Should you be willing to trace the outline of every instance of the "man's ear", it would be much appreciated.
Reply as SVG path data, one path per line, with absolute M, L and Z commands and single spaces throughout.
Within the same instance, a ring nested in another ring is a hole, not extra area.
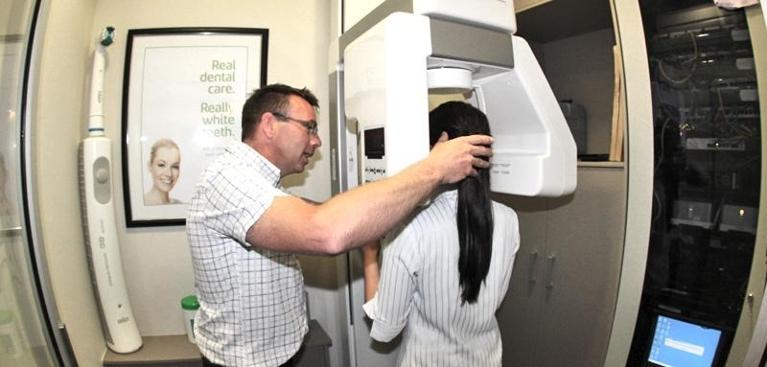
M 276 130 L 277 128 L 276 124 L 277 122 L 275 116 L 269 112 L 266 112 L 261 115 L 261 119 L 258 125 L 258 129 L 260 129 L 262 134 L 269 139 L 273 139 L 276 134 Z

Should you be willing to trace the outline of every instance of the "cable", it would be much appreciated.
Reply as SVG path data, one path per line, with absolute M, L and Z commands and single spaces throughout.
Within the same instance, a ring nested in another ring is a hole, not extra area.
M 653 217 L 651 222 L 655 222 L 660 218 L 662 214 L 663 204 L 656 190 L 653 190 L 653 196 L 656 202 L 657 202 L 657 206 L 658 210 L 656 212 L 654 217 Z
M 688 31 L 687 33 L 690 37 L 693 47 L 693 52 L 694 56 L 687 60 L 680 62 L 683 64 L 693 62 L 691 70 L 689 74 L 681 79 L 674 79 L 666 73 L 663 62 L 660 58 L 655 60 L 659 67 L 659 72 L 665 79 L 673 84 L 682 84 L 688 81 L 695 73 L 697 69 L 697 60 L 699 56 L 697 42 L 693 33 Z
M 738 133 L 744 135 L 743 137 L 752 137 L 754 133 L 746 127 L 735 123 L 730 120 L 729 116 L 725 113 L 725 109 L 721 92 L 721 88 L 717 87 L 716 91 L 718 99 L 718 106 L 719 110 L 717 114 L 721 114 L 724 121 L 727 125 Z
M 660 157 L 654 168 L 654 172 L 657 172 L 658 169 L 662 163 L 664 159 L 665 145 L 665 141 L 664 137 L 666 128 L 671 119 L 670 117 L 666 117 L 666 118 L 662 126 L 660 134 L 660 152 L 659 157 Z

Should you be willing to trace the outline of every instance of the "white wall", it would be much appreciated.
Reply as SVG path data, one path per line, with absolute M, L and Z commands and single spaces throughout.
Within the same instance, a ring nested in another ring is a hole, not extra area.
M 358 22 L 379 5 L 386 0 L 347 0 L 343 2 L 343 22 L 344 32 L 350 29 Z
M 140 332 L 143 336 L 184 334 L 184 328 L 179 302 L 182 296 L 195 292 L 184 226 L 126 229 L 123 200 L 120 141 L 125 45 L 128 29 L 170 27 L 249 27 L 270 29 L 267 83 L 279 82 L 312 89 L 320 99 L 320 134 L 324 143 L 306 173 L 285 181 L 291 192 L 319 201 L 327 199 L 330 193 L 327 105 L 328 98 L 327 53 L 331 32 L 332 5 L 323 0 L 293 0 L 271 1 L 233 0 L 225 2 L 202 0 L 190 2 L 139 0 L 72 0 L 65 3 L 52 0 L 43 53 L 35 146 L 43 241 L 47 251 L 54 292 L 63 322 L 67 324 L 80 365 L 86 367 L 99 365 L 104 348 L 87 270 L 80 219 L 77 171 L 77 145 L 85 133 L 86 84 L 91 53 L 101 30 L 108 24 L 117 28 L 117 40 L 108 50 L 108 61 L 105 79 L 105 125 L 108 137 L 113 140 L 115 194 L 119 236 L 127 286 Z M 332 366 L 346 365 L 345 319 L 341 313 L 345 289 L 339 282 L 339 258 L 302 257 L 312 316 L 318 320 L 334 342 L 331 352 Z

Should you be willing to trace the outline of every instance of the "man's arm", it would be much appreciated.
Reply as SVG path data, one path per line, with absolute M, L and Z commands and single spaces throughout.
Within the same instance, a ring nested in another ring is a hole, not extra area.
M 381 237 L 403 219 L 422 202 L 441 184 L 453 183 L 476 173 L 475 168 L 487 168 L 490 162 L 480 157 L 488 157 L 492 154 L 489 146 L 493 139 L 482 134 L 457 138 L 444 143 L 444 136 L 432 150 L 427 158 L 414 164 L 393 177 L 363 185 L 347 192 L 342 193 L 319 205 L 312 205 L 298 198 L 288 196 L 275 198 L 272 204 L 256 223 L 247 232 L 247 242 L 255 246 L 279 251 L 315 254 L 337 254 L 363 245 Z

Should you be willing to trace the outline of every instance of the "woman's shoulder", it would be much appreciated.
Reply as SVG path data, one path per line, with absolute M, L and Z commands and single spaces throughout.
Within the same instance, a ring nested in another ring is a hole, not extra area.
M 496 217 L 499 215 L 506 217 L 511 218 L 516 221 L 517 219 L 517 215 L 515 211 L 510 207 L 504 204 L 500 203 L 496 201 L 492 201 L 494 214 Z
M 443 202 L 433 201 L 426 205 L 422 206 L 418 208 L 398 226 L 389 232 L 388 238 L 392 239 L 396 239 L 395 243 L 420 243 L 419 248 L 427 247 L 424 239 L 441 236 L 455 228 L 455 211 L 454 206 L 445 206 Z
M 434 200 L 428 204 L 421 207 L 416 210 L 410 223 L 409 227 L 423 232 L 436 231 L 440 231 L 443 226 L 448 225 L 454 226 L 456 214 L 456 203 L 455 199 L 449 199 L 440 198 Z

